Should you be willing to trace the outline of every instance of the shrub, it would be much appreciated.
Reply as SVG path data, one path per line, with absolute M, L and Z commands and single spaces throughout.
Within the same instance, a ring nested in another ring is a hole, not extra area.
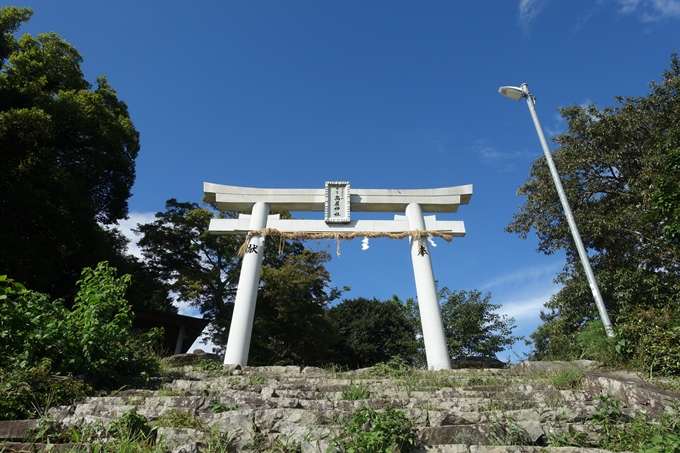
M 619 331 L 617 335 L 615 347 L 623 362 L 650 375 L 678 376 L 680 372 L 680 309 L 669 307 L 662 308 L 638 309 L 623 318 L 623 322 L 619 323 Z
M 155 433 L 154 429 L 150 426 L 145 416 L 137 413 L 135 407 L 124 414 L 118 419 L 110 423 L 107 428 L 107 434 L 120 442 L 131 442 L 150 443 Z
M 397 410 L 392 406 L 388 404 L 381 413 L 369 407 L 358 409 L 346 425 L 342 427 L 342 434 L 331 441 L 331 446 L 342 452 L 360 452 L 364 453 L 401 452 L 411 451 L 415 446 L 416 432 L 413 421 L 408 418 L 403 412 Z
M 589 322 L 576 334 L 575 345 L 576 350 L 574 359 L 578 359 L 595 360 L 603 364 L 610 365 L 614 365 L 619 363 L 621 359 L 616 352 L 614 339 L 607 337 L 602 321 L 598 319 Z
M 414 369 L 399 355 L 391 357 L 387 362 L 382 362 L 376 363 L 373 367 L 368 370 L 369 375 L 375 377 L 383 377 L 398 378 L 407 376 L 413 373 Z
M 91 387 L 81 380 L 71 379 L 62 379 L 56 380 L 51 377 L 50 360 L 44 359 L 37 364 L 25 367 L 7 368 L 0 368 L 0 420 L 6 420 L 34 418 L 44 413 L 48 407 L 72 404 L 76 398 L 90 395 L 94 392 Z
M 0 362 L 0 367 L 26 368 L 46 357 L 51 359 L 51 372 L 60 375 L 75 374 L 87 374 L 93 382 L 105 385 L 118 383 L 123 376 L 154 372 L 159 369 L 159 362 L 153 351 L 161 337 L 161 331 L 155 330 L 145 333 L 132 333 L 133 314 L 123 296 L 130 282 L 129 274 L 116 279 L 116 270 L 103 261 L 95 269 L 85 268 L 79 281 L 73 309 L 69 311 L 62 300 L 51 301 L 48 295 L 30 291 L 4 277 L 0 282 L 4 282 L 0 307 L 0 348 L 3 352 Z

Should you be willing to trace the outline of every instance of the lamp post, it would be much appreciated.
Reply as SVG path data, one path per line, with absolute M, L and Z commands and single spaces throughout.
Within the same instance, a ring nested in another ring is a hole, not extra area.
M 519 101 L 525 97 L 549 168 L 553 179 L 575 243 L 583 266 L 605 330 L 608 337 L 615 337 L 610 320 L 591 267 L 571 210 L 548 146 L 547 142 L 538 118 L 535 107 L 535 97 L 530 94 L 527 83 L 523 83 L 521 87 L 503 86 L 499 88 L 499 93 L 511 99 Z

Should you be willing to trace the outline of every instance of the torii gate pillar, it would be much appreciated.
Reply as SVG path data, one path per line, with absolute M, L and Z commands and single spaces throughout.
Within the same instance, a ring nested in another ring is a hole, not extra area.
M 247 362 L 252 332 L 256 302 L 259 285 L 261 266 L 264 254 L 264 236 L 256 235 L 250 239 L 248 246 L 252 252 L 245 254 L 243 258 L 237 293 L 234 304 L 234 309 L 228 339 L 224 363 L 245 366 Z M 250 222 L 250 230 L 259 230 L 265 228 L 269 211 L 269 204 L 262 202 L 256 202 L 253 206 Z
M 411 237 L 410 244 L 415 280 L 428 368 L 437 370 L 446 369 L 451 369 L 451 365 L 446 342 L 436 286 L 430 255 L 429 245 L 426 240 L 415 241 Z M 421 206 L 417 203 L 410 203 L 406 208 L 405 212 L 411 230 L 425 231 L 426 228 Z

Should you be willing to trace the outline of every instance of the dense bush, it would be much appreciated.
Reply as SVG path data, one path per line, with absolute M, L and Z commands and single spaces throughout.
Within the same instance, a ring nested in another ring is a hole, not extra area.
M 46 358 L 51 362 L 50 372 L 57 375 L 85 374 L 92 383 L 100 385 L 115 384 L 123 377 L 157 370 L 159 363 L 153 351 L 160 339 L 160 332 L 155 330 L 147 333 L 132 333 L 133 315 L 124 297 L 125 291 L 130 281 L 130 275 L 116 278 L 116 270 L 103 261 L 94 269 L 87 268 L 83 270 L 72 310 L 67 309 L 63 300 L 53 300 L 47 295 L 31 291 L 5 277 L 0 282 L 0 350 L 4 351 L 0 359 L 0 369 L 30 369 Z
M 646 310 L 638 309 L 625 316 L 619 326 L 619 331 L 615 341 L 615 349 L 622 362 L 649 375 L 680 376 L 680 310 L 676 308 L 666 307 L 661 309 L 653 308 Z
M 583 326 L 576 332 L 570 334 L 554 331 L 550 334 L 550 343 L 545 343 L 541 349 L 548 352 L 542 355 L 534 354 L 531 358 L 535 360 L 566 360 L 583 359 L 596 360 L 607 366 L 620 367 L 641 371 L 650 376 L 680 376 L 680 310 L 671 306 L 662 308 L 636 309 L 620 317 L 615 327 L 615 337 L 607 338 L 602 322 L 598 320 L 589 322 Z
M 37 363 L 22 367 L 8 368 L 0 368 L 0 420 L 25 419 L 43 415 L 47 408 L 54 406 L 71 404 L 75 398 L 90 395 L 93 391 L 91 387 L 83 381 L 71 378 L 61 379 L 54 379 L 51 375 L 50 362 L 47 358 Z

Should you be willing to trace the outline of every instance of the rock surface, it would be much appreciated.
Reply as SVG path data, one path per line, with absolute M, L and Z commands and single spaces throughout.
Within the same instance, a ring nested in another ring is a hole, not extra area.
M 229 437 L 233 451 L 242 451 L 259 442 L 296 446 L 287 451 L 326 452 L 333 438 L 357 409 L 367 406 L 379 411 L 390 405 L 403 412 L 414 422 L 417 429 L 417 452 L 470 453 L 552 452 L 556 453 L 603 452 L 597 449 L 550 446 L 551 436 L 566 432 L 570 428 L 594 436 L 588 422 L 601 406 L 599 396 L 606 395 L 623 402 L 628 416 L 640 412 L 654 416 L 680 402 L 680 394 L 658 388 L 630 374 L 600 372 L 592 362 L 556 363 L 523 363 L 511 369 L 457 369 L 442 371 L 412 371 L 388 378 L 372 375 L 371 369 L 340 373 L 309 367 L 233 367 L 207 372 L 199 370 L 201 366 L 185 365 L 174 369 L 172 376 L 166 376 L 161 388 L 153 390 L 129 390 L 110 396 L 85 398 L 75 404 L 51 409 L 50 416 L 65 428 L 93 426 L 95 432 L 104 432 L 103 427 L 133 409 L 153 423 L 170 414 L 183 414 L 196 420 L 199 427 L 157 428 L 156 437 L 172 452 L 204 452 L 216 436 Z M 0 422 L 0 438 L 8 440 L 0 451 L 18 451 L 28 444 L 20 444 L 22 430 L 35 425 L 35 421 Z M 582 381 L 572 389 L 557 385 L 551 375 L 578 368 Z M 69 451 L 69 445 L 57 445 L 59 451 Z

